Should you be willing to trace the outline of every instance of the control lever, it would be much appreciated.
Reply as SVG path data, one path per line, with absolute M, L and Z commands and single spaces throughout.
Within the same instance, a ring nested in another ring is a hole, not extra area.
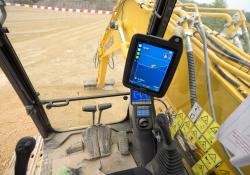
M 91 106 L 86 106 L 81 109 L 85 112 L 92 112 L 93 120 L 93 125 L 95 125 L 95 114 L 97 110 L 97 107 L 94 105 L 89 105 Z
M 156 118 L 156 122 L 157 122 L 162 132 L 164 140 L 167 145 L 170 145 L 172 142 L 170 127 L 169 128 L 170 124 L 169 121 L 167 117 L 164 113 L 159 113 L 161 114 L 158 114 Z
M 105 104 L 100 104 L 98 105 L 99 113 L 98 123 L 99 125 L 101 121 L 101 117 L 103 110 L 104 110 L 108 109 L 112 107 L 112 104 L 110 103 L 103 103 Z
M 18 141 L 18 142 L 15 149 L 16 155 L 15 171 L 15 175 L 26 175 L 26 173 L 30 156 L 32 152 L 35 147 L 36 143 L 36 140 L 32 137 L 25 137 Z

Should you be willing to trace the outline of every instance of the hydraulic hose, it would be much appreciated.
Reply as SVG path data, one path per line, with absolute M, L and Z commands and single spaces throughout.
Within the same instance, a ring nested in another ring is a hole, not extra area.
M 250 68 L 250 62 L 244 60 L 240 60 L 234 57 L 224 53 L 223 51 L 216 49 L 219 47 L 215 48 L 214 46 L 208 45 L 211 50 L 220 55 L 236 63 L 242 65 L 240 66 L 244 66 L 248 68 L 249 70 Z
M 220 44 L 215 40 L 213 39 L 211 35 L 206 32 L 206 35 L 209 40 L 213 45 L 224 53 L 226 53 L 224 54 L 230 56 L 226 58 L 231 58 L 231 60 L 240 64 L 242 64 L 246 66 L 246 67 L 250 67 L 250 62 L 243 59 L 234 54 L 228 50 Z M 232 59 L 233 58 L 235 59 Z
M 218 73 L 231 84 L 235 87 L 238 88 L 241 86 L 235 81 L 225 74 L 225 73 L 219 66 L 215 64 L 214 66 Z
M 190 37 L 190 35 L 189 34 L 185 34 L 186 42 L 187 59 L 188 63 L 189 77 L 189 84 L 190 96 L 191 106 L 193 106 L 197 100 L 196 84 L 195 69 L 194 55 L 193 51 L 192 44 Z
M 212 92 L 212 86 L 210 74 L 209 65 L 208 50 L 208 46 L 206 37 L 206 33 L 201 23 L 197 23 L 199 24 L 196 24 L 197 29 L 202 39 L 203 46 L 204 50 L 205 68 L 206 78 L 207 83 L 207 87 L 208 93 L 209 103 L 211 114 L 213 119 L 216 120 L 216 116 L 214 106 L 214 102 Z

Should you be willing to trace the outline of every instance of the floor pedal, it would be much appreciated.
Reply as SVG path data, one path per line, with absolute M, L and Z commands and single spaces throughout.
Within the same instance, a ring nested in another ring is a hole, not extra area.
M 104 125 L 100 125 L 99 127 L 98 125 L 98 139 L 100 151 L 101 157 L 104 157 L 110 155 L 112 153 L 111 149 L 112 143 L 111 138 L 112 130 L 108 127 Z
M 112 143 L 111 139 L 112 131 L 110 128 L 104 125 L 101 125 L 97 126 L 93 126 L 89 128 L 86 129 L 83 133 L 83 143 L 85 148 L 87 152 L 87 159 L 91 160 L 92 159 L 104 157 L 108 156 L 112 153 L 111 149 Z
M 88 159 L 92 159 L 99 158 L 100 156 L 99 146 L 98 139 L 98 128 L 97 126 L 93 126 L 91 127 L 86 129 L 83 133 L 83 139 L 84 147 L 85 147 L 88 154 Z
M 129 153 L 129 144 L 128 137 L 126 131 L 120 131 L 118 134 L 118 146 L 119 150 L 122 155 L 128 155 Z

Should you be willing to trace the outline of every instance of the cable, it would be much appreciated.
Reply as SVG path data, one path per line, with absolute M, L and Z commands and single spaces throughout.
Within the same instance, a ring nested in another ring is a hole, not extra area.
M 223 52 L 224 51 L 217 50 L 219 49 L 214 48 L 214 46 L 208 45 L 209 49 L 210 49 L 220 55 L 225 57 L 225 58 L 229 59 L 234 62 L 241 65 L 242 66 L 247 67 L 247 69 L 250 69 L 250 63 L 244 60 L 240 60 Z
M 163 100 L 154 98 L 155 101 L 158 101 L 162 103 L 166 109 L 166 111 L 169 111 L 169 109 L 167 105 Z
M 225 71 L 224 73 L 223 71 L 218 65 L 214 64 L 214 66 L 218 73 L 225 79 L 234 86 L 234 87 L 239 88 L 240 86 L 237 82 L 232 79 L 227 75 L 226 75 Z
M 217 48 L 221 50 L 220 54 L 221 53 L 222 54 L 226 57 L 230 59 L 230 60 L 240 64 L 242 64 L 249 68 L 250 68 L 250 62 L 243 59 L 231 52 L 224 47 L 214 39 L 212 37 L 209 33 L 205 32 L 206 35 L 210 42 Z
M 211 114 L 213 119 L 216 120 L 216 116 L 214 106 L 214 102 L 212 92 L 212 87 L 210 74 L 209 65 L 208 50 L 207 46 L 208 47 L 206 36 L 206 33 L 201 23 L 198 23 L 194 26 L 196 26 L 199 33 L 202 39 L 204 51 L 205 67 L 206 76 L 207 86 L 208 93 L 209 103 Z

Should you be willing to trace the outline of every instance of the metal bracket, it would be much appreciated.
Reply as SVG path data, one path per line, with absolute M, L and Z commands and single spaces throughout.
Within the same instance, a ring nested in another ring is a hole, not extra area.
M 25 106 L 26 111 L 27 115 L 30 115 L 36 112 L 35 107 L 34 109 L 34 105 L 27 105 L 29 106 Z

